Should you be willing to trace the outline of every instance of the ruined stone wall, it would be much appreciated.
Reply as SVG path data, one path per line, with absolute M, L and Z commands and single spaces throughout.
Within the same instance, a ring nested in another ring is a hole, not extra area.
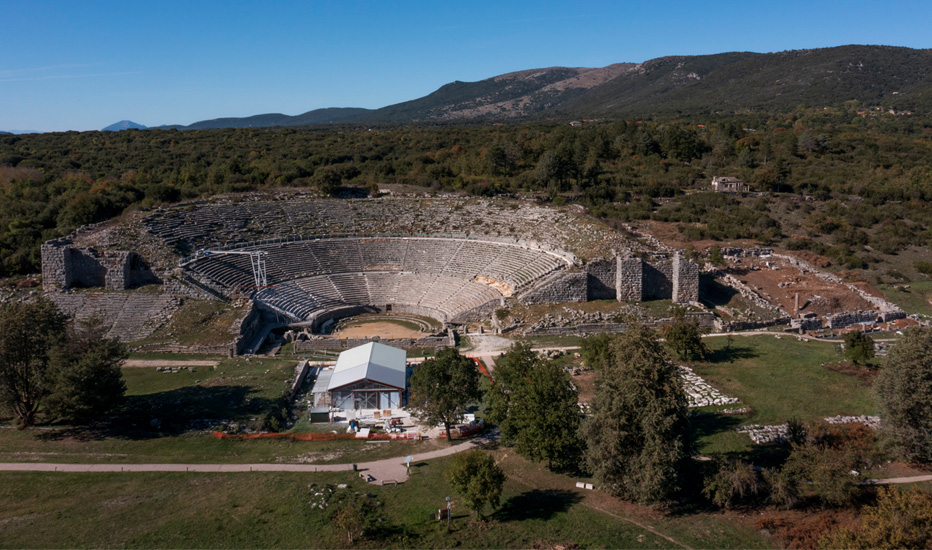
M 131 267 L 131 257 L 136 254 L 128 252 L 111 252 L 106 259 L 105 282 L 105 288 L 109 290 L 124 290 L 130 288 L 132 280 Z
M 254 302 L 250 301 L 248 310 L 241 319 L 234 323 L 234 329 L 237 335 L 230 347 L 231 354 L 240 355 L 249 352 L 256 351 L 249 349 L 263 332 L 267 333 L 270 327 L 270 320 L 266 318 L 266 312 Z M 257 345 L 262 346 L 261 342 Z
M 106 283 L 106 267 L 101 263 L 101 259 L 94 249 L 79 249 L 70 247 L 64 250 L 64 258 L 66 265 L 66 272 L 70 272 L 70 282 L 69 286 L 92 287 L 103 287 Z
M 773 254 L 773 248 L 760 248 L 756 247 L 748 248 L 722 247 L 721 249 L 723 256 L 740 257 L 753 257 L 768 256 Z
M 573 302 L 585 302 L 588 294 L 588 274 L 584 271 L 567 271 L 561 273 L 542 285 L 531 290 L 522 296 L 522 300 L 528 303 L 550 303 Z
M 644 269 L 643 262 L 640 258 L 628 256 L 626 257 L 617 257 L 616 280 L 616 295 L 618 301 L 629 302 L 640 302 L 643 298 L 643 273 Z
M 583 335 L 601 333 L 612 333 L 625 331 L 627 326 L 626 323 L 591 323 L 589 324 L 584 324 L 569 326 L 543 327 L 525 331 L 525 336 L 562 335 Z
M 617 280 L 617 261 L 614 257 L 610 259 L 600 259 L 589 262 L 585 267 L 587 275 L 587 300 L 611 299 L 615 299 L 617 295 L 616 286 Z
M 71 241 L 68 239 L 51 240 L 41 245 L 40 249 L 42 266 L 42 274 L 43 288 L 48 291 L 53 290 L 62 290 L 71 287 L 70 261 L 66 261 L 66 251 L 70 250 Z
M 822 330 L 822 320 L 817 318 L 795 318 L 790 320 L 790 328 L 807 331 Z
M 393 347 L 406 350 L 413 349 L 433 348 L 437 349 L 455 346 L 455 338 L 451 332 L 444 336 L 427 336 L 417 339 L 381 339 L 380 343 Z M 295 350 L 299 352 L 319 350 L 339 350 L 348 349 L 369 343 L 372 340 L 365 338 L 359 338 L 342 340 L 338 338 L 315 338 L 306 340 L 299 340 L 295 342 Z
M 676 303 L 689 303 L 698 302 L 699 298 L 699 269 L 698 265 L 678 254 L 674 258 L 672 266 L 673 271 L 672 284 L 672 300 Z
M 159 278 L 139 255 L 133 252 L 113 251 L 102 254 L 92 248 L 77 248 L 69 238 L 62 238 L 45 242 L 41 247 L 43 286 L 45 290 L 66 290 L 73 287 L 104 287 L 109 290 L 124 290 L 151 283 L 161 283 Z
M 642 276 L 642 300 L 659 299 L 668 299 L 672 298 L 673 292 L 673 264 L 669 261 L 657 261 L 653 262 L 644 262 Z
M 826 319 L 827 328 L 833 329 L 838 328 L 843 328 L 851 325 L 865 323 L 875 323 L 878 319 L 878 313 L 874 311 L 867 310 L 863 311 L 845 312 L 829 316 Z
M 458 314 L 451 319 L 450 322 L 457 323 L 461 323 L 469 321 L 478 321 L 489 318 L 496 309 L 504 306 L 504 298 L 492 300 L 484 304 Z
M 163 292 L 173 294 L 186 296 L 197 299 L 207 299 L 227 301 L 228 299 L 220 287 L 205 277 L 199 278 L 192 277 L 192 274 L 181 272 L 168 277 L 164 280 L 163 287 Z

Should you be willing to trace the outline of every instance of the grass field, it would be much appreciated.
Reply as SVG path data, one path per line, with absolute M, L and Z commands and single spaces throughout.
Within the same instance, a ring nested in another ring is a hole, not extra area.
M 147 338 L 135 342 L 135 344 L 168 342 L 186 345 L 218 345 L 227 344 L 233 341 L 235 335 L 230 332 L 231 327 L 235 321 L 245 315 L 246 311 L 244 307 L 238 307 L 215 300 L 204 300 L 186 299 L 183 305 L 174 313 L 169 321 Z
M 601 493 L 577 490 L 569 478 L 552 474 L 500 450 L 495 453 L 508 477 L 500 507 L 482 524 L 476 524 L 442 477 L 446 459 L 414 464 L 409 482 L 398 486 L 367 486 L 350 473 L 138 474 L 68 474 L 2 473 L 0 481 L 0 548 L 118 547 L 221 548 L 240 547 L 302 547 L 319 548 L 346 547 L 346 541 L 329 520 L 328 511 L 310 506 L 316 492 L 325 483 L 347 483 L 347 491 L 367 491 L 380 501 L 383 520 L 369 537 L 356 543 L 359 547 L 474 548 L 545 548 L 573 544 L 586 548 L 680 548 L 647 528 L 695 548 L 726 547 L 757 548 L 772 547 L 768 540 L 746 523 L 718 514 L 664 515 L 646 508 L 625 504 Z M 454 498 L 452 530 L 436 520 L 436 510 L 444 505 L 446 495 Z
M 887 299 L 900 306 L 906 312 L 912 314 L 917 314 L 932 315 L 932 281 L 909 282 L 908 289 L 903 285 L 883 285 L 879 287 Z
M 264 462 L 337 463 L 368 461 L 429 451 L 445 443 L 429 441 L 417 442 L 397 441 L 390 444 L 353 441 L 294 442 L 269 440 L 253 441 L 218 440 L 207 432 L 213 425 L 243 425 L 257 428 L 272 405 L 290 385 L 295 360 L 291 358 L 223 359 L 217 367 L 194 367 L 169 373 L 157 371 L 155 367 L 124 368 L 123 373 L 128 388 L 125 408 L 115 415 L 112 426 L 94 429 L 50 426 L 26 431 L 0 429 L 0 461 L 147 463 L 153 462 L 232 463 Z M 325 431 L 345 429 L 345 426 L 314 427 Z M 309 425 L 301 424 L 297 429 L 306 429 Z
M 788 334 L 778 339 L 772 336 L 736 337 L 729 351 L 726 338 L 710 338 L 705 340 L 713 352 L 711 361 L 695 365 L 694 370 L 710 383 L 730 396 L 738 398 L 752 410 L 749 415 L 732 416 L 709 414 L 696 417 L 701 453 L 749 451 L 752 443 L 747 436 L 735 432 L 736 426 L 750 424 L 777 424 L 796 418 L 805 422 L 818 421 L 825 417 L 840 415 L 876 414 L 876 406 L 871 397 L 870 387 L 856 378 L 827 369 L 821 364 L 841 360 L 835 344 L 820 342 L 801 342 Z

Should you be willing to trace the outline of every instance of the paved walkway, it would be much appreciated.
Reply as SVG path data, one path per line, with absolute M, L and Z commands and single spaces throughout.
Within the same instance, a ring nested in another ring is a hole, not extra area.
M 324 472 L 351 471 L 355 464 L 273 464 L 269 463 L 241 464 L 84 464 L 23 462 L 21 463 L 0 463 L 0 471 L 78 472 L 199 472 L 203 473 L 260 472 Z M 357 463 L 355 465 L 361 476 L 370 483 L 381 484 L 403 483 L 408 477 L 403 456 L 383 460 Z M 469 450 L 496 440 L 498 436 L 498 430 L 493 430 L 488 433 L 467 441 L 429 452 L 413 455 L 412 463 L 438 458 Z

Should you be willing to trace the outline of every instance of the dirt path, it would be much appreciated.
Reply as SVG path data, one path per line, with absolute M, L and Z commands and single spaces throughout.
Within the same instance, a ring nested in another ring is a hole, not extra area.
M 866 485 L 878 485 L 901 484 L 923 482 L 932 481 L 932 475 L 921 475 L 917 476 L 900 477 L 869 480 L 862 482 Z
M 351 471 L 354 467 L 371 483 L 381 484 L 402 483 L 407 479 L 408 475 L 402 456 L 376 461 L 340 464 L 280 464 L 264 463 L 242 464 L 101 464 L 45 463 L 24 462 L 20 463 L 0 463 L 0 471 L 76 472 L 199 472 L 203 473 L 234 472 L 324 472 Z M 485 435 L 440 449 L 413 455 L 412 463 L 434 459 L 470 450 L 498 439 L 498 431 L 494 430 Z
M 173 360 L 169 359 L 163 360 L 133 359 L 129 359 L 124 362 L 123 367 L 131 368 L 150 367 L 207 367 L 219 365 L 219 361 L 215 360 Z

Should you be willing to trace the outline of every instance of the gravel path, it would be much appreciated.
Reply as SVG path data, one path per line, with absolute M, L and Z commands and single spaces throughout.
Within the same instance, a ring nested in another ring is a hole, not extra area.
M 254 472 L 329 472 L 353 470 L 355 464 L 274 464 L 268 463 L 246 464 L 87 464 L 21 462 L 23 463 L 0 463 L 0 471 L 77 472 L 193 472 L 209 473 Z M 365 479 L 371 483 L 381 484 L 402 483 L 407 479 L 407 469 L 401 456 L 377 461 L 356 463 L 355 467 Z M 437 450 L 413 455 L 412 463 L 438 458 L 469 450 L 498 439 L 498 431 L 494 430 L 482 436 Z

